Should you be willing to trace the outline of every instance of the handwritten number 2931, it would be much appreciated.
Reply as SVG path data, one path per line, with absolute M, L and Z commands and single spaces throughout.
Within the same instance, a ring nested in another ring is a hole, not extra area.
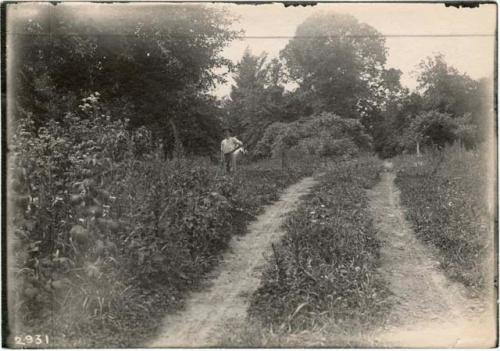
M 49 344 L 49 339 L 48 335 L 26 335 L 24 336 L 15 336 L 14 339 L 16 345 L 31 345 L 33 344 L 38 345 L 45 344 Z

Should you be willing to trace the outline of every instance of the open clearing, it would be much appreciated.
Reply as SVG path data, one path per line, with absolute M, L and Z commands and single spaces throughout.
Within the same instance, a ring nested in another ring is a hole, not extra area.
M 369 192 L 371 212 L 379 237 L 382 242 L 381 255 L 382 262 L 380 272 L 389 284 L 394 300 L 393 308 L 382 330 L 374 339 L 375 345 L 385 347 L 494 347 L 496 334 L 494 316 L 494 301 L 490 292 L 485 300 L 476 299 L 467 297 L 465 288 L 460 284 L 449 281 L 440 269 L 435 252 L 430 248 L 421 244 L 416 238 L 399 203 L 399 192 L 394 183 L 395 174 L 389 170 L 393 167 L 390 163 L 386 163 L 387 172 L 383 173 L 381 181 Z
M 225 333 L 225 325 L 246 319 L 247 300 L 259 285 L 261 269 L 265 262 L 265 253 L 271 249 L 271 244 L 277 241 L 284 232 L 281 227 L 284 216 L 289 212 L 296 209 L 300 197 L 308 193 L 311 188 L 318 182 L 311 177 L 307 177 L 286 189 L 278 201 L 264 208 L 263 212 L 249 225 L 247 234 L 242 237 L 233 237 L 228 250 L 223 256 L 223 260 L 218 269 L 210 276 L 214 277 L 210 287 L 205 290 L 193 293 L 187 300 L 185 309 L 176 314 L 167 316 L 157 338 L 148 347 L 199 347 L 216 346 Z

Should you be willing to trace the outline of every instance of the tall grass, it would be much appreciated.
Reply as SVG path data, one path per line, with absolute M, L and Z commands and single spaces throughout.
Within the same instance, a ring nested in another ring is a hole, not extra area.
M 491 255 L 494 251 L 494 201 L 492 201 L 492 181 L 494 176 L 491 172 L 487 153 L 476 150 L 468 151 L 456 145 L 440 151 L 425 154 L 420 157 L 412 156 L 399 157 L 395 160 L 397 171 L 396 183 L 401 190 L 401 202 L 408 209 L 406 215 L 412 224 L 418 238 L 439 250 L 438 258 L 442 267 L 450 278 L 460 281 L 473 290 L 480 291 L 491 284 L 488 266 L 493 264 Z
M 100 114 L 96 105 L 92 118 L 70 115 L 61 123 L 52 122 L 42 129 L 35 130 L 31 121 L 20 122 L 10 143 L 12 150 L 9 160 L 9 260 L 9 345 L 15 346 L 13 336 L 22 334 L 48 334 L 51 347 L 125 347 L 138 346 L 155 332 L 164 314 L 180 308 L 186 291 L 196 288 L 204 274 L 217 264 L 220 255 L 233 235 L 244 234 L 247 222 L 266 204 L 277 199 L 282 189 L 307 174 L 311 174 L 311 167 L 299 164 L 289 169 L 281 169 L 278 162 L 269 161 L 245 165 L 235 174 L 227 175 L 208 159 L 181 157 L 165 161 L 147 130 L 129 131 L 125 123 Z

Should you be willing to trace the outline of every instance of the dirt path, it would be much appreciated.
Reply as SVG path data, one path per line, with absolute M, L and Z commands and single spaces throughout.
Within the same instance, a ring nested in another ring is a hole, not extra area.
M 450 282 L 441 271 L 435 253 L 428 247 L 421 244 L 416 238 L 405 216 L 399 200 L 399 192 L 394 183 L 395 176 L 390 163 L 386 163 L 386 170 L 379 184 L 369 191 L 371 210 L 382 246 L 381 252 L 382 262 L 380 272 L 389 283 L 394 299 L 393 309 L 385 325 L 385 329 L 376 334 L 373 341 L 378 347 L 478 347 L 494 346 L 495 335 L 494 310 L 494 300 L 489 298 L 489 304 L 466 297 L 464 287 L 459 284 Z
M 194 293 L 188 298 L 185 309 L 177 314 L 169 316 L 165 319 L 159 335 L 148 347 L 198 347 L 217 346 L 219 339 L 223 337 L 227 326 L 245 319 L 248 305 L 248 299 L 260 283 L 260 274 L 265 261 L 264 255 L 271 247 L 271 243 L 276 242 L 283 233 L 281 228 L 283 216 L 297 207 L 300 197 L 308 193 L 311 187 L 317 183 L 312 177 L 308 177 L 286 189 L 278 201 L 266 207 L 263 212 L 248 226 L 248 232 L 245 236 L 233 238 L 220 266 L 215 273 L 215 277 L 210 287 L 206 290 Z

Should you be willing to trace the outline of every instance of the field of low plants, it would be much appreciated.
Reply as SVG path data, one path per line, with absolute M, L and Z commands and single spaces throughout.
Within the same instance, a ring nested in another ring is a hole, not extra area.
M 252 298 L 249 314 L 273 335 L 288 335 L 305 331 L 313 332 L 318 331 L 333 324 L 348 329 L 355 325 L 369 325 L 380 318 L 388 309 L 387 297 L 388 291 L 384 283 L 376 273 L 378 263 L 380 242 L 375 238 L 375 231 L 368 208 L 366 189 L 375 185 L 382 169 L 381 162 L 377 159 L 369 157 L 332 164 L 321 178 L 321 181 L 304 200 L 298 209 L 289 216 L 285 223 L 286 233 L 280 243 L 274 247 L 273 253 L 269 260 L 259 288 Z
M 463 283 L 476 293 L 486 286 L 491 286 L 492 282 L 485 281 L 488 276 L 486 267 L 493 267 L 492 257 L 494 228 L 493 215 L 494 207 L 493 190 L 488 190 L 488 163 L 486 156 L 489 152 L 467 151 L 457 145 L 443 150 L 425 154 L 419 157 L 402 156 L 395 160 L 397 172 L 396 184 L 401 189 L 401 202 L 407 208 L 406 215 L 413 227 L 418 238 L 438 249 L 440 264 L 449 277 Z
M 203 275 L 217 264 L 219 256 L 233 235 L 244 234 L 247 222 L 266 204 L 277 199 L 281 190 L 311 172 L 309 165 L 282 170 L 278 162 L 268 161 L 245 165 L 243 170 L 235 175 L 225 175 L 218 166 L 207 159 L 178 156 L 170 160 L 165 159 L 147 129 L 129 130 L 126 121 L 114 121 L 99 108 L 99 96 L 93 95 L 83 101 L 80 113 L 67 115 L 62 122 L 51 121 L 47 127 L 36 128 L 30 120 L 20 121 L 11 141 L 11 157 L 9 161 L 9 250 L 12 254 L 9 264 L 9 319 L 12 334 L 48 334 L 51 347 L 110 347 L 139 346 L 155 332 L 164 314 L 182 307 L 184 293 L 198 286 Z

